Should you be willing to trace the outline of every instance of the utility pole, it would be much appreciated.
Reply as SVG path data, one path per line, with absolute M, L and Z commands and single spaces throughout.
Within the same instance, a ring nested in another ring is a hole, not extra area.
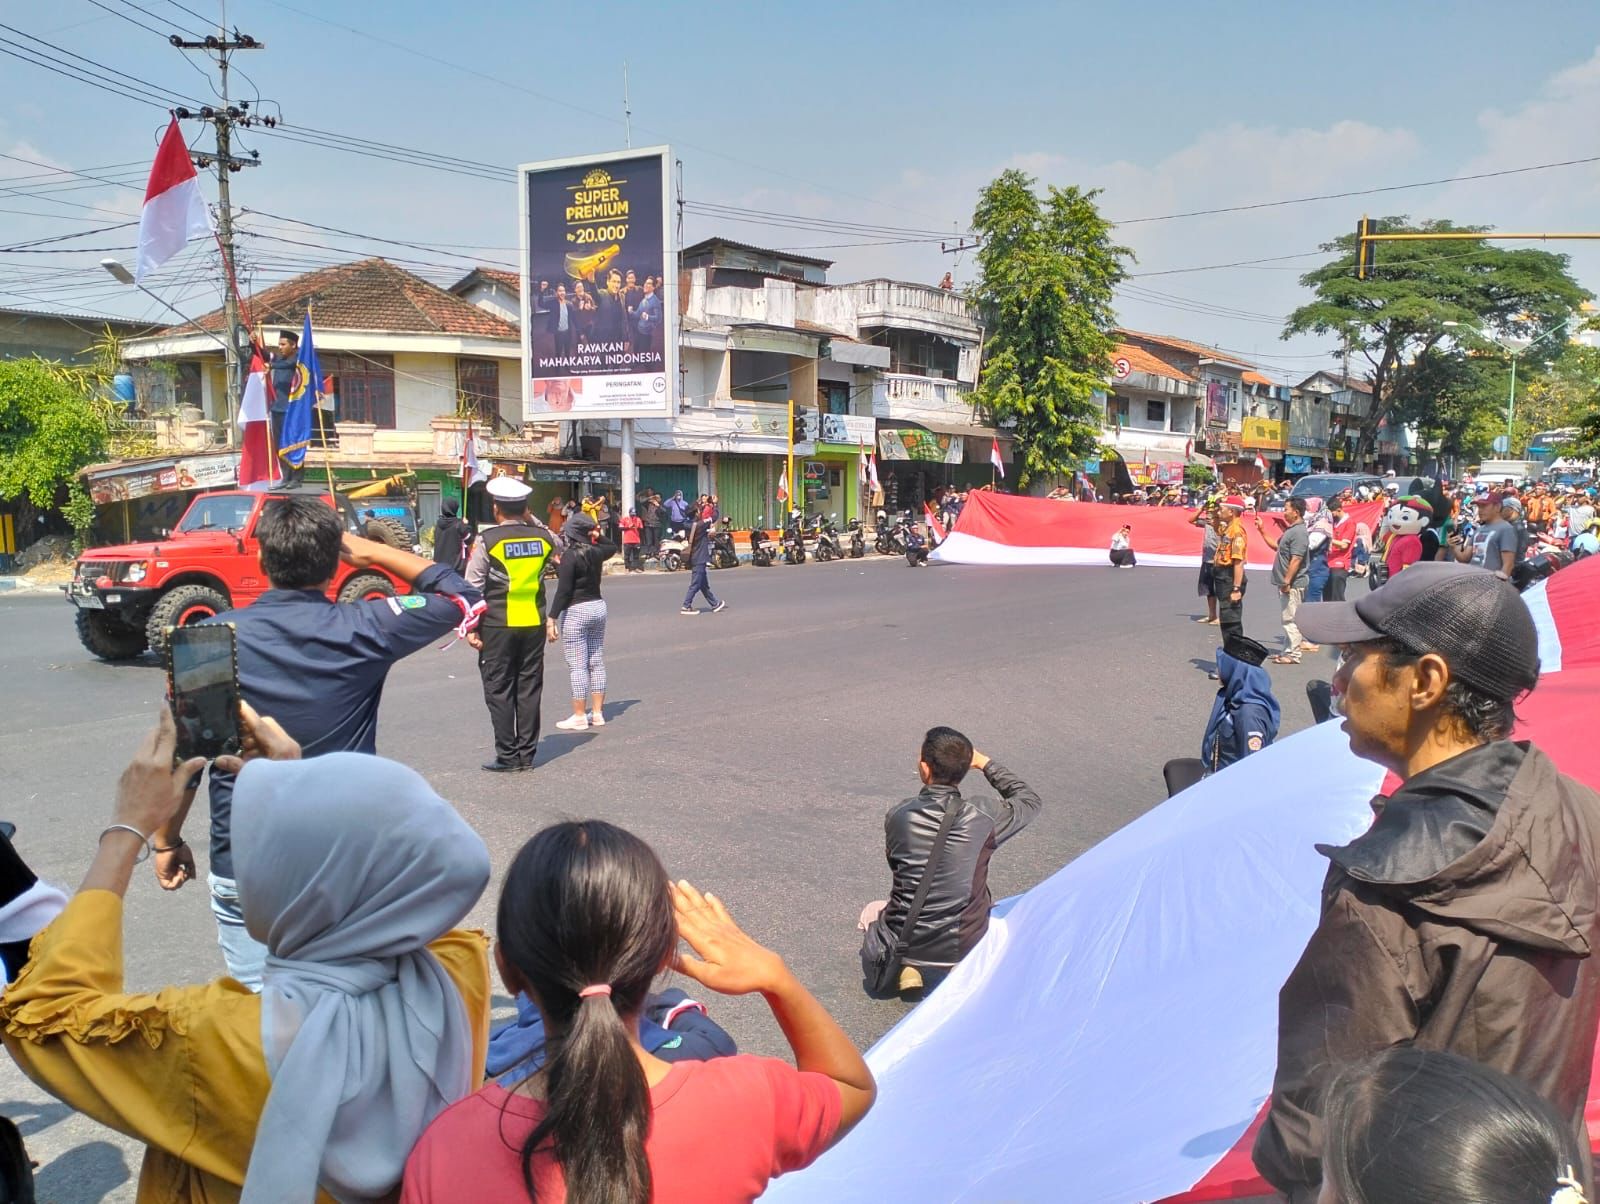
M 217 34 L 194 42 L 175 34 L 168 39 L 175 48 L 186 51 L 198 50 L 216 56 L 219 78 L 220 107 L 204 106 L 197 113 L 181 107 L 174 111 L 178 119 L 198 119 L 214 126 L 215 150 L 190 152 L 195 164 L 202 169 L 215 165 L 218 179 L 218 207 L 217 240 L 223 263 L 223 298 L 227 404 L 228 408 L 227 447 L 235 447 L 242 386 L 240 347 L 241 328 L 230 185 L 230 174 L 246 167 L 259 166 L 259 156 L 240 157 L 232 154 L 231 135 L 234 126 L 275 125 L 275 120 L 251 114 L 249 102 L 230 103 L 228 88 L 229 57 L 235 51 L 265 49 L 264 44 L 236 29 L 228 33 L 224 3 Z

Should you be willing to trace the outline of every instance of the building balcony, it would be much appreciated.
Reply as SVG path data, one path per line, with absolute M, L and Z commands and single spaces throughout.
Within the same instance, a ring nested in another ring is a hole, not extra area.
M 872 396 L 872 415 L 879 419 L 910 421 L 945 428 L 953 425 L 973 427 L 976 434 L 983 424 L 971 401 L 972 386 L 955 380 L 911 375 L 881 374 L 874 386 Z
M 981 329 L 974 309 L 961 295 L 950 290 L 906 282 L 876 279 L 849 286 L 855 292 L 857 321 L 862 326 L 883 326 L 936 331 L 975 345 L 981 338 Z
M 1119 430 L 1114 424 L 1102 427 L 1102 442 L 1122 454 L 1126 458 L 1140 459 L 1144 453 L 1158 454 L 1166 457 L 1181 459 L 1187 448 L 1192 448 L 1195 436 L 1186 433 L 1124 426 Z

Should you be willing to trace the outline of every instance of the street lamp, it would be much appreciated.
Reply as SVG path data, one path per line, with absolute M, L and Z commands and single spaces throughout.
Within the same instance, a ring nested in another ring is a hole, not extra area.
M 1516 385 L 1516 372 L 1518 360 L 1522 354 L 1556 333 L 1565 333 L 1574 319 L 1570 316 L 1561 322 L 1538 334 L 1522 348 L 1510 347 L 1498 338 L 1488 334 L 1478 328 L 1453 320 L 1445 321 L 1440 324 L 1446 328 L 1463 329 L 1486 341 L 1493 343 L 1508 354 L 1511 366 L 1507 413 L 1506 456 L 1511 455 Z
M 100 266 L 120 283 L 134 287 L 183 320 L 184 324 L 217 342 L 226 354 L 231 350 L 222 336 L 201 326 L 198 322 L 137 281 L 128 268 L 115 258 L 108 257 L 100 260 Z M 237 424 L 230 395 L 228 428 L 226 434 L 226 447 L 233 448 L 235 441 L 235 432 Z

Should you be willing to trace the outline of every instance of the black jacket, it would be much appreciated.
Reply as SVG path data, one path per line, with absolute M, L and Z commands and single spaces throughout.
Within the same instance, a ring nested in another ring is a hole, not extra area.
M 962 959 L 986 932 L 992 900 L 987 883 L 988 862 L 995 848 L 1022 830 L 1038 813 L 1042 800 L 1028 785 L 992 759 L 983 771 L 989 784 L 1002 798 L 963 798 L 956 787 L 932 785 L 890 809 L 885 822 L 887 858 L 893 878 L 890 897 L 882 918 L 891 934 L 899 935 L 929 858 L 947 803 L 961 808 L 914 930 L 906 944 L 905 963 L 923 966 L 949 966 Z

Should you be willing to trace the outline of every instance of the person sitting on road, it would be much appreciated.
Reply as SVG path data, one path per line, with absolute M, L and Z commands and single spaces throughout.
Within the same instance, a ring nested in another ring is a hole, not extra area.
M 912 567 L 927 566 L 929 551 L 929 540 L 923 533 L 922 525 L 914 522 L 905 524 L 904 537 L 908 565 Z
M 338 751 L 375 753 L 379 705 L 388 673 L 398 661 L 456 630 L 468 630 L 482 611 L 482 595 L 448 564 L 435 564 L 416 554 L 343 532 L 337 512 L 318 496 L 290 496 L 265 502 L 257 526 L 261 568 L 272 587 L 252 605 L 218 615 L 214 621 L 235 625 L 240 694 L 259 713 L 272 715 L 310 757 Z M 218 764 L 209 771 L 210 851 L 208 882 L 220 945 L 230 974 L 247 987 L 259 990 L 265 948 L 246 932 L 235 880 L 231 828 L 232 776 Z M 154 869 L 162 889 L 177 890 L 196 875 L 194 856 L 181 836 L 188 809 L 185 805 L 155 837 Z M 337 604 L 326 597 L 341 560 L 360 569 L 377 568 L 412 587 L 407 597 L 379 597 Z
M 987 931 L 993 901 L 986 878 L 993 851 L 1023 830 L 1037 815 L 1043 803 L 1031 787 L 999 763 L 975 750 L 969 738 L 952 728 L 940 725 L 927 731 L 919 751 L 918 772 L 924 787 L 918 794 L 891 807 L 885 818 L 886 854 L 892 878 L 889 898 L 878 915 L 866 923 L 861 956 L 870 983 L 873 968 L 899 951 L 899 990 L 906 995 L 925 989 L 924 969 L 940 977 L 970 952 Z M 970 769 L 978 769 L 1001 798 L 963 797 L 959 785 Z M 909 933 L 905 925 L 923 876 L 932 873 L 931 885 Z M 930 865 L 946 815 L 952 816 L 942 854 Z
M 519 851 L 508 872 L 498 905 L 496 959 L 504 983 L 536 1003 L 550 1039 L 546 1061 L 510 1088 L 493 1082 L 444 1112 L 417 1143 L 406 1168 L 401 1204 L 429 1204 L 462 1200 L 462 1171 L 471 1167 L 474 1199 L 562 1199 L 566 1184 L 581 1185 L 581 1199 L 666 1204 L 754 1200 L 775 1176 L 807 1165 L 850 1130 L 870 1109 L 876 1093 L 872 1076 L 850 1039 L 780 959 L 741 931 L 719 899 L 684 882 L 672 884 L 656 854 L 638 837 L 603 821 L 563 822 L 540 831 Z M 762 994 L 790 1044 L 795 1062 L 745 1055 L 670 1063 L 645 1050 L 639 1029 L 652 981 L 670 967 L 721 994 Z M 698 956 L 677 953 L 680 937 Z
M 1131 525 L 1125 524 L 1112 536 L 1110 543 L 1110 562 L 1114 568 L 1135 567 L 1137 562 L 1131 542 Z
M 232 798 L 235 867 L 248 931 L 269 950 L 260 996 L 230 979 L 131 995 L 124 984 L 124 899 L 136 861 L 147 857 L 152 838 L 185 803 L 203 760 L 173 764 L 177 730 L 167 708 L 121 777 L 111 817 L 83 883 L 63 912 L 33 941 L 31 956 L 0 1002 L 0 1034 L 27 1077 L 66 1104 L 147 1146 L 137 1194 L 140 1201 L 315 1201 L 384 1199 L 398 1187 L 406 1156 L 431 1119 L 482 1081 L 491 988 L 484 935 L 455 930 L 487 885 L 491 863 L 484 843 L 415 771 L 374 756 L 341 752 L 306 760 L 280 726 L 243 707 L 244 758 L 218 758 L 237 779 Z
M 1363 834 L 1343 846 L 1317 845 L 1330 862 L 1319 924 L 1279 994 L 1278 1059 L 1269 1112 L 1254 1144 L 1254 1162 L 1264 1177 L 1295 1204 L 1315 1200 L 1321 1179 L 1321 1129 L 1328 1082 L 1346 1064 L 1403 1043 L 1459 1052 L 1514 1075 L 1548 1097 L 1577 1133 L 1582 1133 L 1600 1011 L 1600 970 L 1593 953 L 1600 939 L 1600 794 L 1562 774 L 1539 747 L 1511 740 L 1515 703 L 1539 681 L 1539 637 L 1530 612 L 1512 586 L 1479 567 L 1421 562 L 1357 602 L 1308 604 L 1298 619 L 1309 637 L 1340 647 L 1340 662 L 1332 682 L 1352 752 L 1395 773 L 1401 784 L 1387 799 L 1374 800 L 1375 820 Z
M 1493 1201 L 1497 1204 L 1584 1204 L 1589 1151 L 1554 1108 L 1523 1082 L 1457 1054 L 1401 1045 L 1349 1067 L 1330 1088 L 1324 1127 L 1320 1204 L 1416 1204 L 1423 1201 Z

